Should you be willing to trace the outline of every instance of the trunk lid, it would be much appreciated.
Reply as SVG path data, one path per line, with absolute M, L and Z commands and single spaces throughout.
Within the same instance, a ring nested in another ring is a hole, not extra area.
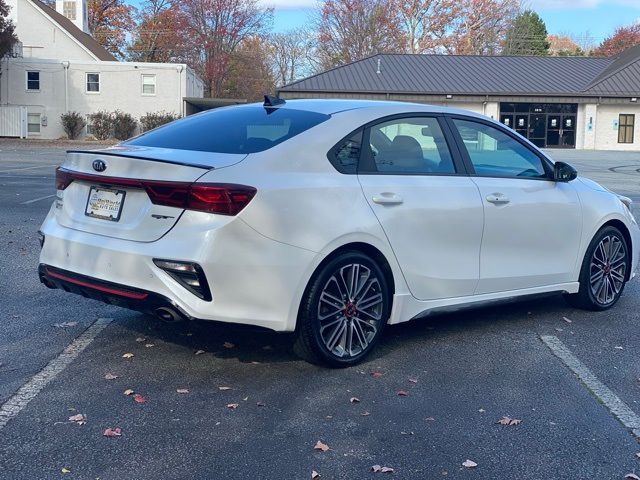
M 209 171 L 236 164 L 244 159 L 246 155 L 198 152 L 141 147 L 117 146 L 108 149 L 92 151 L 70 151 L 61 167 L 72 180 L 64 190 L 58 190 L 55 206 L 56 221 L 62 226 L 76 230 L 115 238 L 143 242 L 151 242 L 163 237 L 176 223 L 185 209 L 178 207 L 153 204 L 145 188 L 136 182 L 144 179 L 155 182 L 171 182 L 192 183 Z

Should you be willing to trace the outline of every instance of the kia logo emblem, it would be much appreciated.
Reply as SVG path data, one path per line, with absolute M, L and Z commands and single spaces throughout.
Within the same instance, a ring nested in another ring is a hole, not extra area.
M 94 170 L 98 172 L 102 172 L 106 170 L 107 166 L 105 162 L 103 160 L 97 159 L 93 161 L 92 165 Z

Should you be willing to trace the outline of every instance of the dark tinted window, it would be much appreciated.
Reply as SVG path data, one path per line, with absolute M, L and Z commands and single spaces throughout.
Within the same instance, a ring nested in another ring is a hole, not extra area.
M 129 145 L 236 154 L 247 154 L 266 150 L 328 119 L 329 115 L 285 108 L 273 109 L 268 110 L 260 106 L 248 106 L 213 110 L 177 121 L 144 134 L 125 143 Z
M 362 131 L 360 130 L 336 146 L 330 151 L 329 156 L 330 161 L 339 172 L 344 173 L 356 173 L 361 149 L 362 135 Z

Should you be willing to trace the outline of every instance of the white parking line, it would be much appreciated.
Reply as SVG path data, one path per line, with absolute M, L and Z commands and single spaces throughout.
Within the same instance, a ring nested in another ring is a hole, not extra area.
M 616 418 L 626 427 L 631 430 L 634 436 L 640 440 L 640 417 L 634 412 L 612 391 L 604 384 L 577 358 L 570 351 L 556 336 L 541 336 L 541 339 L 558 358 L 574 373 L 599 401 L 603 403 Z
M 16 168 L 4 170 L 0 170 L 0 173 L 6 173 L 20 171 L 36 169 L 52 167 L 52 166 L 56 166 L 58 164 L 51 164 L 47 165 L 35 166 L 28 167 Z
M 42 197 L 41 197 L 23 202 L 21 202 L 22 205 L 26 205 L 29 204 L 43 200 L 54 197 L 56 195 L 54 194 L 50 195 L 49 195 Z
M 58 376 L 96 337 L 107 325 L 112 322 L 112 318 L 101 318 L 96 321 L 86 330 L 69 344 L 57 357 L 52 360 L 39 372 L 28 381 L 11 397 L 0 407 L 0 431 L 14 417 L 19 414 L 21 410 L 25 408 L 30 401 L 34 399 L 47 384 Z

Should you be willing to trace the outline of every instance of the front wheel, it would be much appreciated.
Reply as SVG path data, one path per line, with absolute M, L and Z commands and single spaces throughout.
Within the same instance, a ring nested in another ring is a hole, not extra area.
M 375 347 L 390 314 L 390 292 L 384 273 L 375 261 L 365 254 L 355 251 L 349 251 L 340 254 L 324 265 L 312 278 L 306 290 L 301 303 L 298 319 L 297 335 L 294 350 L 300 356 L 310 362 L 335 367 L 345 367 L 357 364 Z
M 617 302 L 624 288 L 630 266 L 630 257 L 629 248 L 623 235 L 617 228 L 610 226 L 602 229 L 597 233 L 588 248 L 582 266 L 580 276 L 580 288 L 578 293 L 564 296 L 570 304 L 579 308 L 600 311 L 610 308 Z

